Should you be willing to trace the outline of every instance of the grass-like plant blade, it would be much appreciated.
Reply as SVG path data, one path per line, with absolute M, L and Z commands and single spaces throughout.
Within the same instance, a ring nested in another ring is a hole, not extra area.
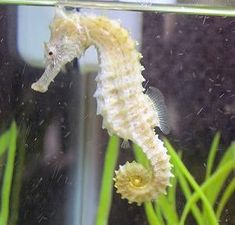
M 168 225 L 177 224 L 178 224 L 178 216 L 176 211 L 172 206 L 171 208 L 171 204 L 168 199 L 167 196 L 163 195 L 162 195 L 157 198 L 156 203 L 161 209 L 161 213 L 162 213 Z
M 136 161 L 140 163 L 147 168 L 149 168 L 150 167 L 149 162 L 145 155 L 145 154 L 139 146 L 135 144 L 133 144 L 133 148 Z
M 161 210 L 161 208 L 156 204 L 156 200 L 155 203 L 155 212 L 157 217 L 159 221 L 159 224 L 162 225 L 166 225 L 164 220 L 163 217 Z
M 218 151 L 218 147 L 220 140 L 220 133 L 216 133 L 216 134 L 213 139 L 209 153 L 208 160 L 207 159 L 206 175 L 205 179 L 209 178 L 210 175 L 212 171 L 213 167 L 214 160 L 216 155 L 217 149 Z
M 191 195 L 191 191 L 188 183 L 186 179 L 178 169 L 176 169 L 172 172 L 174 172 L 175 176 L 179 182 L 179 184 L 184 195 L 187 200 L 190 199 Z M 198 225 L 204 225 L 203 219 L 200 211 L 196 204 L 192 206 L 192 213 L 194 217 L 197 222 Z M 181 155 L 179 152 L 178 154 L 181 160 Z
M 226 151 L 224 155 L 220 161 L 217 167 L 218 168 L 219 168 L 225 164 L 230 160 L 233 159 L 234 163 L 235 161 L 235 142 L 232 142 L 231 144 Z
M 151 202 L 147 202 L 143 204 L 145 205 L 144 206 L 147 218 L 149 225 L 163 225 L 165 224 L 161 224 L 160 220 L 157 217 L 154 210 L 153 206 Z
M 104 165 L 103 174 L 101 184 L 100 196 L 99 203 L 97 211 L 96 220 L 96 225 L 107 225 L 108 223 L 109 214 L 111 205 L 112 198 L 113 182 L 113 177 L 115 168 L 119 153 L 119 138 L 115 136 L 111 136 L 109 140 L 108 146 L 106 150 Z
M 168 151 L 171 156 L 171 159 L 173 163 L 185 177 L 188 181 L 189 183 L 196 192 L 200 197 L 202 201 L 203 202 L 209 218 L 210 225 L 218 225 L 218 222 L 212 207 L 210 203 L 198 184 L 197 183 L 194 179 L 190 173 L 184 165 L 173 148 L 167 140 L 165 140 L 165 146 L 167 147 Z M 192 204 L 191 203 L 189 208 L 189 205 L 184 211 L 181 218 L 180 225 L 184 225 L 187 215 L 190 210 L 192 206 Z
M 167 196 L 161 196 L 160 199 L 155 200 L 155 210 L 158 217 L 161 222 L 161 224 L 165 224 L 165 221 L 166 221 L 167 224 L 177 224 L 178 222 L 178 216 L 176 208 L 176 195 L 177 177 L 175 176 L 173 177 L 172 177 L 170 181 L 171 187 L 168 187 L 168 191 Z M 170 216 L 166 213 L 168 212 L 168 208 L 165 208 L 164 203 L 165 202 L 167 202 L 171 205 L 170 210 L 172 215 L 173 213 L 172 220 L 166 219 L 164 220 L 163 217 L 167 218 Z M 172 173 L 175 174 L 175 167 L 172 168 Z M 158 204 L 159 202 L 160 200 L 160 204 Z
M 225 165 L 227 165 L 228 161 L 232 161 L 233 168 L 232 168 L 234 171 L 235 167 L 235 142 L 232 142 L 231 144 L 226 151 L 217 168 L 217 170 L 221 168 Z M 227 201 L 228 201 L 229 196 L 235 191 L 234 189 L 235 183 L 234 178 L 231 183 L 228 185 L 223 194 L 221 198 L 220 203 L 218 206 L 217 213 L 216 211 L 217 218 L 219 218 Z
M 218 205 L 218 207 L 216 213 L 217 218 L 219 219 L 224 208 L 227 202 L 230 198 L 230 196 L 234 193 L 235 189 L 235 177 L 229 184 L 226 188 L 224 192 Z
M 217 132 L 214 137 L 210 148 L 206 166 L 206 169 L 205 180 L 208 179 L 212 172 L 213 168 L 214 161 L 216 156 L 216 152 L 218 151 L 218 148 L 220 140 L 220 134 L 221 133 Z M 218 189 L 219 191 L 221 187 L 221 185 L 217 186 L 216 187 L 218 188 L 211 190 L 206 190 L 205 193 L 207 197 L 213 206 L 213 204 L 214 202 L 217 197 L 218 193 Z M 206 212 L 207 211 L 203 210 L 203 215 L 204 221 L 206 217 L 207 217 Z M 221 183 L 222 185 L 222 182 Z
M 16 161 L 14 171 L 14 175 L 12 187 L 11 196 L 11 211 L 8 225 L 17 225 L 18 223 L 18 219 L 20 204 L 20 194 L 22 183 L 22 179 L 24 172 L 25 151 L 25 143 L 28 132 L 26 129 L 18 129 L 17 144 L 17 150 Z
M 231 171 L 227 171 L 227 173 L 225 173 L 222 175 L 220 179 L 219 179 L 214 182 L 213 187 L 209 187 L 206 189 L 205 190 L 206 195 L 211 204 L 214 205 L 215 202 L 218 197 L 219 193 L 221 193 L 222 188 L 224 187 L 225 181 L 227 178 L 230 172 Z M 233 145 L 230 145 L 230 146 L 226 152 L 225 155 L 222 159 L 222 163 L 219 163 L 219 165 L 217 168 L 218 171 L 225 163 L 225 162 L 227 163 L 232 160 L 235 166 L 235 144 Z M 224 159 L 225 157 L 226 161 Z M 233 147 L 234 146 L 234 149 Z
M 209 178 L 203 183 L 201 187 L 201 191 L 205 192 L 206 189 L 210 187 L 212 190 L 214 187 L 214 183 L 215 183 L 222 178 L 220 177 L 225 175 L 223 174 L 228 174 L 233 169 L 235 165 L 233 161 L 231 159 L 230 161 L 218 170 Z M 196 190 L 187 202 L 186 206 L 184 208 L 181 218 L 180 224 L 183 225 L 185 222 L 187 215 L 191 209 L 192 207 L 199 198 L 201 198 L 201 194 Z M 208 208 L 207 204 L 210 204 L 207 199 L 206 205 L 204 201 L 203 202 L 205 207 L 205 210 L 207 210 L 207 216 L 209 220 L 210 221 L 217 221 L 217 219 L 215 215 L 213 209 L 212 212 L 206 209 L 207 206 Z M 212 224 L 211 222 L 209 223 Z
M 5 152 L 8 146 L 9 132 L 10 131 L 5 131 L 0 137 L 0 156 Z
M 180 186 L 183 192 L 185 197 L 186 197 L 187 201 L 190 199 L 191 195 L 191 191 L 188 183 L 187 182 L 187 181 L 184 176 L 179 172 L 181 171 L 176 170 L 176 172 L 175 172 L 177 177 L 179 181 Z M 195 204 L 191 206 L 192 213 L 194 217 L 197 222 L 198 225 L 203 225 L 205 224 L 203 220 L 202 215 L 198 207 L 197 208 L 197 204 Z
M 16 144 L 17 130 L 15 122 L 13 122 L 10 128 L 9 136 L 8 141 L 9 141 L 8 146 L 8 153 L 5 170 L 3 180 L 1 197 L 1 201 L 2 205 L 1 206 L 0 221 L 0 225 L 7 225 L 8 223 L 9 212 L 10 200 L 11 187 L 12 183 L 13 174 L 15 157 L 16 148 Z

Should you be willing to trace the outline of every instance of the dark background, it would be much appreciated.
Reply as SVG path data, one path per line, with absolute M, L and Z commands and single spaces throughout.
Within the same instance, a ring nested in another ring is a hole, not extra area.
M 234 75 L 235 67 L 235 22 L 234 18 L 195 16 L 168 14 L 145 13 L 144 17 L 143 30 L 142 62 L 145 67 L 144 75 L 147 80 L 146 85 L 158 87 L 164 94 L 169 113 L 171 128 L 171 132 L 168 138 L 177 149 L 183 151 L 184 161 L 197 180 L 200 182 L 211 141 L 216 131 L 220 131 L 222 136 L 220 147 L 221 156 L 225 149 L 234 138 L 235 130 L 235 79 Z M 27 127 L 28 133 L 25 147 L 26 155 L 23 180 L 20 198 L 20 205 L 19 224 L 35 225 L 40 224 L 46 224 L 60 225 L 65 224 L 65 204 L 69 191 L 74 188 L 74 184 L 71 173 L 76 163 L 74 159 L 75 151 L 73 147 L 77 140 L 74 140 L 79 126 L 76 115 L 80 100 L 77 89 L 79 80 L 77 65 L 68 65 L 66 76 L 59 76 L 46 94 L 40 94 L 33 92 L 30 88 L 31 83 L 39 77 L 43 71 L 26 65 L 19 57 L 16 50 L 16 10 L 14 6 L 6 7 L 0 6 L 0 126 L 2 132 L 8 127 L 13 118 L 17 121 L 18 126 Z M 110 218 L 110 225 L 128 224 L 135 225 L 146 224 L 146 219 L 142 208 L 134 205 L 128 205 L 126 201 L 121 200 L 119 195 L 114 194 Z M 235 200 L 234 196 L 229 202 L 227 213 L 220 224 L 235 225 L 235 209 L 233 204 Z M 52 135 L 52 146 L 55 151 L 53 157 L 45 156 L 44 144 L 46 135 Z M 120 161 L 125 161 L 133 157 L 130 152 L 120 151 Z M 106 141 L 107 137 L 106 131 L 101 131 L 103 137 L 102 141 Z

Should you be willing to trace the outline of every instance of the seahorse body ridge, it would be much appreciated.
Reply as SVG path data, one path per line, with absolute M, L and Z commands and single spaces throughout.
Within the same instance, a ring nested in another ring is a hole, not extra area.
M 63 66 L 76 57 L 79 58 L 89 46 L 94 45 L 97 49 L 99 57 L 100 70 L 96 78 L 97 86 L 94 96 L 97 101 L 97 114 L 102 115 L 103 119 L 102 127 L 107 129 L 109 135 L 116 135 L 126 140 L 130 140 L 139 145 L 149 160 L 151 165 L 148 169 L 141 165 L 135 162 L 127 163 L 116 171 L 115 186 L 122 197 L 128 199 L 129 203 L 135 202 L 139 205 L 144 202 L 153 200 L 160 194 L 165 192 L 171 176 L 171 166 L 167 152 L 162 142 L 155 133 L 154 128 L 158 126 L 167 132 L 168 128 L 164 122 L 165 118 L 165 111 L 163 98 L 159 93 L 156 97 L 156 101 L 154 104 L 153 93 L 149 95 L 145 94 L 142 85 L 144 79 L 141 72 L 144 69 L 140 62 L 142 56 L 136 49 L 136 42 L 132 40 L 128 32 L 117 22 L 102 16 L 91 16 L 78 13 L 65 13 L 59 8 L 57 13 L 50 26 L 51 32 L 51 36 L 49 42 L 45 45 L 46 64 L 46 68 L 42 77 L 31 86 L 35 91 L 45 92 L 50 84 Z

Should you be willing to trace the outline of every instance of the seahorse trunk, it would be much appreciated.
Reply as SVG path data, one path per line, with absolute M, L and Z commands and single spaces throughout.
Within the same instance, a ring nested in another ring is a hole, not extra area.
M 99 54 L 100 67 L 100 71 L 96 78 L 97 84 L 97 88 L 94 96 L 97 100 L 97 114 L 101 114 L 103 117 L 103 128 L 107 128 L 110 135 L 115 134 L 125 139 L 130 139 L 129 130 L 128 132 L 129 121 L 126 121 L 130 113 L 130 108 L 134 105 L 129 103 L 132 101 L 136 101 L 136 97 L 143 94 L 143 90 L 142 83 L 144 79 L 141 73 L 143 69 L 139 61 L 142 56 L 135 48 L 135 43 L 129 36 L 128 32 L 120 26 L 120 24 L 114 21 L 111 21 L 104 17 L 81 17 L 80 21 L 87 30 L 92 44 L 96 46 Z
M 95 95 L 97 99 L 97 113 L 103 115 L 103 127 L 107 129 L 110 135 L 115 134 L 127 140 L 131 140 L 136 143 L 142 148 L 150 162 L 152 167 L 152 171 L 147 171 L 143 166 L 136 163 L 128 163 L 116 173 L 116 187 L 123 198 L 127 198 L 129 202 L 136 202 L 140 204 L 146 201 L 150 201 L 155 198 L 160 193 L 164 193 L 166 188 L 169 184 L 169 179 L 171 175 L 169 158 L 163 145 L 154 132 L 154 127 L 158 125 L 156 113 L 153 109 L 153 105 L 148 96 L 143 94 L 142 82 L 145 80 L 141 74 L 143 68 L 140 63 L 141 54 L 136 51 L 134 42 L 129 36 L 126 30 L 120 27 L 120 25 L 103 17 L 99 17 L 94 20 L 86 20 L 85 23 L 94 44 L 98 49 L 101 66 L 101 70 L 96 79 L 97 83 L 97 89 Z
M 144 69 L 140 63 L 141 55 L 136 49 L 136 45 L 126 30 L 120 26 L 120 24 L 104 17 L 88 16 L 77 13 L 69 14 L 59 11 L 51 24 L 51 36 L 50 41 L 46 44 L 45 53 L 47 61 L 47 68 L 44 74 L 37 82 L 32 85 L 32 88 L 37 91 L 45 92 L 49 84 L 54 78 L 61 67 L 74 58 L 79 57 L 91 45 L 95 45 L 99 53 L 100 71 L 96 78 L 97 84 L 97 89 L 94 95 L 97 100 L 97 113 L 103 116 L 103 128 L 107 129 L 110 135 L 114 134 L 126 140 L 131 140 L 139 145 L 144 151 L 152 166 L 151 170 L 147 170 L 141 165 L 134 162 L 121 166 L 119 171 L 116 172 L 116 182 L 117 192 L 121 193 L 122 198 L 127 198 L 129 202 L 136 202 L 137 204 L 154 199 L 159 193 L 163 193 L 169 183 L 169 179 L 171 175 L 170 168 L 169 158 L 161 140 L 155 134 L 154 127 L 159 126 L 159 115 L 154 109 L 154 105 L 150 98 L 143 93 L 144 89 L 142 86 L 144 79 L 140 72 Z

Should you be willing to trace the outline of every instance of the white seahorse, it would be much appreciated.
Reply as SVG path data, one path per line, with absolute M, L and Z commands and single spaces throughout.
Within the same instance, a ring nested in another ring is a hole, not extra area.
M 146 169 L 142 165 L 135 162 L 127 163 L 116 171 L 115 186 L 122 197 L 128 199 L 129 203 L 135 202 L 139 205 L 144 202 L 153 200 L 161 193 L 165 193 L 171 176 L 171 165 L 166 150 L 162 142 L 155 133 L 154 128 L 158 125 L 163 132 L 168 132 L 167 124 L 165 124 L 165 111 L 164 99 L 160 92 L 150 88 L 145 95 L 142 85 L 144 79 L 141 73 L 143 67 L 140 63 L 141 55 L 136 49 L 136 44 L 131 38 L 126 30 L 117 22 L 101 16 L 86 15 L 78 13 L 66 13 L 59 7 L 50 26 L 51 34 L 50 40 L 45 46 L 46 68 L 44 73 L 40 79 L 32 85 L 32 89 L 41 92 L 46 92 L 50 83 L 51 83 L 64 65 L 75 58 L 79 58 L 89 46 L 94 45 L 99 53 L 100 71 L 96 78 L 97 84 L 97 89 L 94 95 L 97 100 L 97 113 L 103 116 L 103 128 L 106 128 L 110 136 L 114 134 L 126 140 L 130 140 L 139 145 L 151 163 L 151 170 Z

